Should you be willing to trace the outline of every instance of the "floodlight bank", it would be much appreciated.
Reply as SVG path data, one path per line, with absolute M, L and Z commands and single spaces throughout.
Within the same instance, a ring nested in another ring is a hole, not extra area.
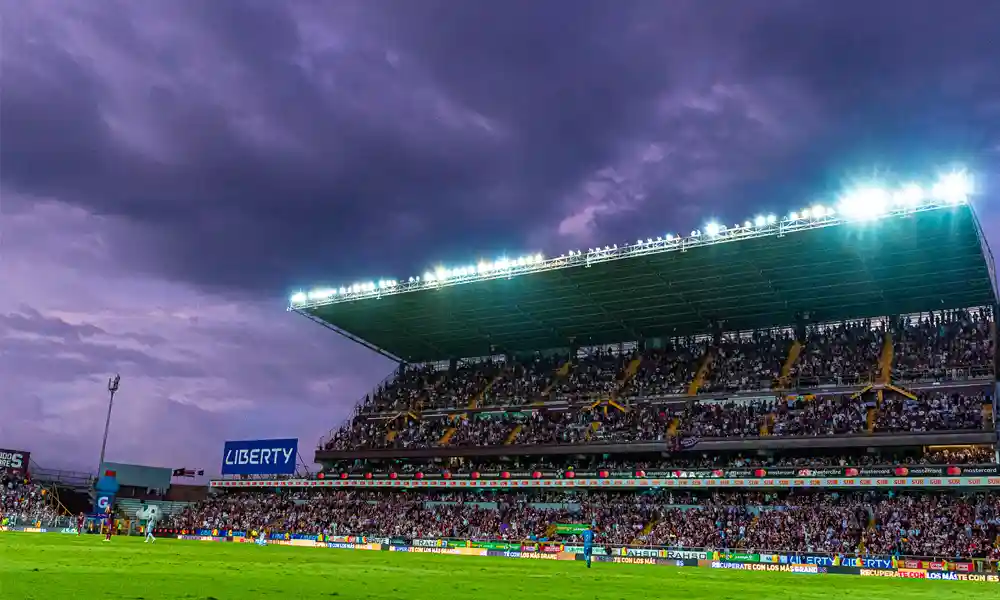
M 666 235 L 625 244 L 570 251 L 556 258 L 546 258 L 539 253 L 513 259 L 501 258 L 495 261 L 454 268 L 439 268 L 405 280 L 386 279 L 354 284 L 350 286 L 320 288 L 307 292 L 298 292 L 291 297 L 288 310 L 295 311 L 404 293 L 436 289 L 474 282 L 508 278 L 558 269 L 578 267 L 665 252 L 684 252 L 693 248 L 743 240 L 775 236 L 854 223 L 882 220 L 966 204 L 972 192 L 971 180 L 963 171 L 943 175 L 929 189 L 912 182 L 894 190 L 876 186 L 854 189 L 842 196 L 835 207 L 816 205 L 790 214 L 782 220 L 773 215 L 762 216 L 729 227 L 713 222 L 687 236 Z

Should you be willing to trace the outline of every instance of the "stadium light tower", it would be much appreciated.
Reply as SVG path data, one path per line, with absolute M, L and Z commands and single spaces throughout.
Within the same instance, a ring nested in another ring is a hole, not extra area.
M 100 456 L 98 470 L 98 476 L 105 460 L 105 455 L 113 404 L 114 397 L 119 388 L 120 382 L 120 374 L 116 374 L 113 378 L 109 378 L 108 385 L 109 401 Z

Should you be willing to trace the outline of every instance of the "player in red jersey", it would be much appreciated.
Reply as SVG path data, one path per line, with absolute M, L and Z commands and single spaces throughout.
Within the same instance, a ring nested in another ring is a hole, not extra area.
M 78 536 L 82 535 L 84 529 L 85 521 L 85 515 L 82 511 L 77 517 L 77 532 Z

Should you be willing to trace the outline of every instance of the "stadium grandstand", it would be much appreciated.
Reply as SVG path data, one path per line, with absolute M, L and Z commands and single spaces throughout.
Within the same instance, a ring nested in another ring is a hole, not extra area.
M 663 234 L 629 243 L 573 251 L 552 259 L 537 255 L 431 270 L 418 277 L 330 287 L 294 294 L 289 309 L 398 362 L 398 369 L 358 403 L 352 418 L 320 440 L 314 459 L 324 467 L 314 478 L 278 481 L 217 480 L 215 495 L 172 520 L 176 530 L 270 530 L 284 536 L 352 535 L 446 545 L 455 539 L 574 544 L 580 537 L 573 523 L 592 524 L 609 552 L 738 550 L 948 559 L 978 570 L 996 570 L 1000 524 L 995 420 L 997 286 L 992 256 L 969 200 L 968 180 L 958 172 L 929 185 L 858 189 L 828 206 L 815 205 L 782 218 L 765 215 L 729 227 L 711 223 L 687 235 Z

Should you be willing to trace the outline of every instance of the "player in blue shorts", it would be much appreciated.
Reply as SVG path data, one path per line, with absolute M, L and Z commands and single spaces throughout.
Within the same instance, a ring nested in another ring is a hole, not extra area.
M 582 532 L 584 554 L 587 566 L 587 568 L 591 568 L 594 535 L 593 526 L 591 526 Z

